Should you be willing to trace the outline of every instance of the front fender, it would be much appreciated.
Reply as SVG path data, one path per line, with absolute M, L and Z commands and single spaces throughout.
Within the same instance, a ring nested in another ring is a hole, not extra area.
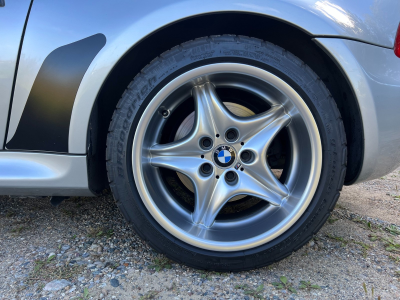
M 351 184 L 378 178 L 387 174 L 396 169 L 400 164 L 400 134 L 399 125 L 400 99 L 400 60 L 394 53 L 393 49 L 388 49 L 350 40 L 319 38 L 317 42 L 338 64 L 351 84 L 360 108 L 364 133 L 364 151 L 362 167 L 358 176 L 356 176 Z

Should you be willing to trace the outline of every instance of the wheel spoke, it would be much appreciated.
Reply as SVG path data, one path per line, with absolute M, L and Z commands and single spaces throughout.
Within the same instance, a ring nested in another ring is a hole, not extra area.
M 288 196 L 288 190 L 275 176 L 268 165 L 267 160 L 267 155 L 266 155 L 268 148 L 275 137 L 283 127 L 287 126 L 291 120 L 289 116 L 285 114 L 278 106 L 272 115 L 275 117 L 268 117 L 268 120 L 274 120 L 261 130 L 253 135 L 245 144 L 240 153 L 246 150 L 248 150 L 255 154 L 254 160 L 250 164 L 246 165 L 246 171 L 258 181 L 275 193 L 276 193 L 282 197 Z
M 290 116 L 285 113 L 285 109 L 280 105 L 273 106 L 272 108 L 264 113 L 245 118 L 236 116 L 229 111 L 219 99 L 214 87 L 211 83 L 208 82 L 202 85 L 194 86 L 192 94 L 195 99 L 197 104 L 201 110 L 197 109 L 202 113 L 205 112 L 205 108 L 208 108 L 208 113 L 211 118 L 202 118 L 203 122 L 212 121 L 212 125 L 215 133 L 223 134 L 228 128 L 239 128 L 240 140 L 244 142 L 250 139 L 264 128 L 277 121 L 278 120 L 283 119 L 287 121 L 286 126 L 290 121 Z
M 265 131 L 266 127 L 268 130 L 266 131 L 276 131 L 275 134 L 280 131 L 283 127 L 288 125 L 291 119 L 290 116 L 285 113 L 283 106 L 278 105 L 273 107 L 264 113 L 256 115 L 252 117 L 244 118 L 239 118 L 237 126 L 240 128 L 240 137 L 241 141 L 246 142 L 253 138 L 257 140 L 260 133 Z M 268 141 L 265 138 L 264 141 Z
M 198 189 L 196 185 L 196 190 L 195 209 L 192 216 L 193 222 L 197 224 L 201 224 L 207 227 L 211 227 L 214 222 L 217 215 L 220 210 L 223 206 L 229 199 L 233 191 L 232 187 L 227 184 L 223 178 L 217 180 L 212 177 L 213 183 L 211 181 L 207 189 Z
M 204 180 L 195 184 L 195 204 L 194 211 L 192 215 L 193 222 L 197 224 L 201 224 L 207 227 L 211 226 L 218 212 L 222 206 L 223 198 L 219 193 L 221 180 L 217 180 L 213 175 L 208 180 Z M 216 212 L 215 216 L 213 213 Z
M 235 122 L 236 118 L 226 107 L 219 99 L 214 87 L 211 83 L 208 82 L 204 84 L 194 87 L 192 92 L 193 96 L 196 101 L 197 105 L 208 109 L 208 114 L 211 118 L 211 120 L 215 135 L 216 134 L 222 134 L 228 127 L 232 126 Z
M 163 156 L 167 157 L 172 156 L 180 156 L 185 157 L 185 156 L 189 157 L 198 156 L 204 153 L 204 150 L 200 148 L 199 143 L 200 139 L 196 139 L 196 137 L 192 134 L 180 140 L 176 141 L 166 144 L 157 144 L 153 145 L 150 149 L 151 158 Z
M 204 160 L 200 158 L 195 157 L 181 156 L 159 156 L 151 158 L 151 165 L 155 167 L 161 167 L 170 169 L 184 174 L 189 177 L 192 181 L 196 181 L 199 176 L 200 176 L 199 169 Z
M 266 201 L 275 206 L 280 206 L 284 198 L 275 193 L 244 172 L 240 174 L 238 182 L 234 185 L 229 185 L 225 180 L 223 176 L 217 181 L 214 179 L 215 184 L 212 183 L 213 178 L 211 177 L 209 182 L 203 185 L 204 189 L 196 189 L 195 209 L 193 215 L 193 219 L 194 223 L 201 224 L 207 227 L 211 227 L 214 222 L 217 215 L 224 205 L 232 198 L 239 195 L 248 195 L 256 197 Z
M 222 198 L 221 191 L 219 183 L 223 181 L 215 179 L 215 170 L 207 176 L 200 175 L 200 167 L 204 162 L 204 160 L 199 158 L 191 157 L 158 156 L 151 159 L 151 164 L 156 167 L 164 167 L 184 174 L 189 177 L 193 184 L 195 189 L 195 206 L 193 216 L 194 223 L 198 224 L 202 224 L 208 227 L 213 223 L 215 216 L 210 216 L 209 214 L 215 211 L 218 213 L 220 206 L 224 203 L 219 204 Z
M 152 156 L 197 156 L 202 154 L 206 151 L 200 147 L 200 141 L 202 137 L 208 137 L 214 140 L 215 132 L 212 114 L 210 112 L 208 103 L 210 98 L 212 98 L 216 101 L 214 96 L 206 92 L 205 88 L 202 86 L 196 86 L 193 90 L 193 95 L 195 99 L 195 122 L 190 134 L 179 140 L 166 144 L 156 144 L 151 147 L 150 152 Z
M 246 167 L 246 172 L 263 185 L 268 189 L 283 198 L 288 196 L 289 194 L 288 190 L 285 185 L 280 182 L 275 176 L 271 170 L 266 164 L 257 163 Z
M 250 175 L 245 172 L 241 172 L 240 175 L 239 186 L 236 192 L 236 195 L 242 194 L 254 196 L 264 200 L 268 202 L 274 206 L 281 206 L 282 202 L 285 197 L 278 194 L 267 186 L 257 180 Z
M 210 111 L 209 106 L 210 97 L 214 101 L 218 101 L 216 94 L 209 94 L 203 86 L 195 86 L 192 91 L 195 102 L 195 115 L 194 134 L 198 137 L 205 136 L 209 136 L 214 137 L 215 133 L 215 129 L 213 123 L 213 118 L 215 118 Z M 213 87 L 210 83 L 206 83 L 207 87 L 209 84 L 213 89 Z

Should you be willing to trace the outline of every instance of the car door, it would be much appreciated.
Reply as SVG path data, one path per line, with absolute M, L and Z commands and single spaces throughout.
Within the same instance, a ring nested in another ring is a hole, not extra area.
M 4 149 L 4 142 L 9 113 L 9 109 L 13 91 L 13 85 L 16 72 L 18 65 L 19 55 L 19 51 L 22 41 L 25 26 L 29 12 L 31 3 L 31 0 L 20 0 L 16 1 L 12 0 L 0 0 L 0 149 Z

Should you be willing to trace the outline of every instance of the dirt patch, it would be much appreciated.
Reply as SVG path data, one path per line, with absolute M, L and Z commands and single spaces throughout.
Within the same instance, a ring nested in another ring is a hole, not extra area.
M 400 227 L 400 201 L 396 186 L 400 186 L 399 169 L 384 178 L 345 188 L 331 217 L 312 241 L 291 256 L 273 265 L 249 272 L 233 273 L 204 272 L 192 269 L 171 261 L 154 251 L 141 241 L 122 218 L 110 194 L 95 198 L 71 198 L 56 208 L 49 205 L 49 198 L 22 198 L 0 197 L 0 299 L 22 298 L 27 299 L 199 299 L 378 299 L 400 299 Z M 44 291 L 44 285 L 55 279 L 66 279 L 71 284 L 58 291 Z

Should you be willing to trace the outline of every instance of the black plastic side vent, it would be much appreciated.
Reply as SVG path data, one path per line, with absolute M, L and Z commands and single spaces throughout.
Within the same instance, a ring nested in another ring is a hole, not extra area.
M 89 66 L 97 54 L 104 46 L 106 42 L 106 37 L 102 34 L 97 34 L 78 41 L 58 48 L 53 51 L 47 56 L 42 65 L 35 80 L 29 95 L 23 112 L 15 134 L 11 140 L 7 143 L 6 148 L 16 150 L 26 150 L 60 152 L 68 152 L 68 140 L 70 121 L 73 106 L 78 89 L 82 79 Z

